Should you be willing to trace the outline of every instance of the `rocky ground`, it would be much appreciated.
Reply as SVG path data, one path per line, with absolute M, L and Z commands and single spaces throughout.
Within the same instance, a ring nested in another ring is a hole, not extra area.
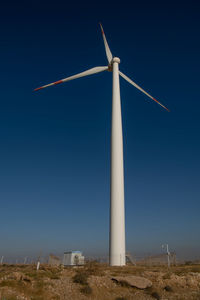
M 64 268 L 60 267 L 51 267 L 43 264 L 38 272 L 35 265 L 4 265 L 0 266 L 0 300 L 87 300 L 129 300 L 133 299 L 137 300 L 160 299 L 165 300 L 169 299 L 186 300 L 200 300 L 200 265 L 181 266 L 172 266 L 169 270 L 163 266 L 154 267 L 140 266 L 112 267 L 105 265 L 92 262 L 83 267 Z

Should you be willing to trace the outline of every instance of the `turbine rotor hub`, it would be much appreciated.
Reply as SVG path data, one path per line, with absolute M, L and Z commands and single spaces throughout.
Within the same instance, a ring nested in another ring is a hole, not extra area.
M 108 71 L 110 72 L 114 71 L 113 70 L 112 64 L 109 64 L 108 67 Z
M 112 60 L 112 64 L 113 63 L 115 62 L 119 64 L 120 63 L 120 59 L 118 57 L 114 57 Z

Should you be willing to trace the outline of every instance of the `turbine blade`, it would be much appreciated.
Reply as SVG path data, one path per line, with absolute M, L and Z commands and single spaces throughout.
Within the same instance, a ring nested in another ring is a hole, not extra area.
M 102 72 L 108 69 L 108 66 L 102 66 L 100 67 L 96 67 L 85 71 L 75 75 L 62 79 L 57 81 L 40 87 L 33 90 L 36 91 L 50 86 L 55 85 L 68 81 L 79 78 L 94 74 L 101 72 Z
M 109 64 L 111 63 L 113 57 L 107 42 L 105 34 L 102 26 L 100 22 L 100 24 L 101 30 L 103 38 L 105 48 L 106 54 Z
M 124 74 L 120 71 L 119 70 L 119 74 L 127 81 L 135 87 L 145 94 L 153 100 L 160 105 L 169 112 L 169 109 L 167 108 L 157 100 L 154 98 L 149 94 L 145 91 L 139 86 Z

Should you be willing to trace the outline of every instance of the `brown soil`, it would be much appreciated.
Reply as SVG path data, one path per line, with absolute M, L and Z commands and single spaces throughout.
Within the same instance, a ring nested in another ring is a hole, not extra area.
M 169 299 L 184 300 L 200 300 L 200 265 L 181 266 L 172 266 L 169 270 L 163 266 L 154 267 L 140 266 L 110 267 L 104 264 L 90 263 L 82 267 L 65 268 L 59 267 L 51 267 L 47 265 L 41 265 L 40 270 L 36 271 L 36 265 L 6 265 L 0 266 L 0 299 L 9 300 L 87 300 L 141 300 L 160 299 L 165 300 Z M 153 287 L 143 290 L 131 287 L 127 284 L 118 284 L 112 280 L 112 276 L 119 276 L 123 277 L 132 275 L 140 276 L 150 280 Z

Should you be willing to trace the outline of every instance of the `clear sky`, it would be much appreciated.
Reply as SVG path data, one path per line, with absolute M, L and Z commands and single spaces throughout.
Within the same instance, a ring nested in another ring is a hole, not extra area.
M 106 72 L 76 80 L 33 93 L 34 88 L 66 77 L 93 67 L 107 64 L 101 33 L 98 23 L 102 22 L 112 54 L 121 58 L 120 70 L 127 75 L 170 109 L 170 114 L 122 79 L 120 79 L 124 141 L 126 224 L 127 250 L 139 256 L 145 253 L 161 253 L 161 244 L 169 243 L 170 249 L 177 252 L 178 257 L 193 258 L 199 257 L 200 245 L 200 188 L 200 142 L 199 138 L 200 124 L 199 120 L 200 104 L 199 88 L 200 52 L 200 9 L 199 1 L 124 1 L 120 3 L 112 1 L 62 1 L 57 2 L 53 1 L 5 1 L 1 4 L 0 17 L 1 70 L 0 111 L 0 255 L 11 256 L 35 255 L 41 251 L 59 253 L 70 250 L 82 250 L 85 255 L 108 255 L 109 211 L 110 144 L 112 79 L 111 73 Z

